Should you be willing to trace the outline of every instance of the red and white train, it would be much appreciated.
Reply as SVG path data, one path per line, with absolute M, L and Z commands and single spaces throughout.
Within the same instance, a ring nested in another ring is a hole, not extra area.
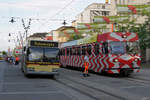
M 134 72 L 139 72 L 141 65 L 141 59 L 140 54 L 139 41 L 137 33 L 127 32 L 109 32 L 107 33 L 99 34 L 89 37 L 84 38 L 79 40 L 72 41 L 64 43 L 61 45 L 60 54 L 60 64 L 65 67 L 67 66 L 72 67 L 79 67 L 84 68 L 84 57 L 86 54 L 89 58 L 89 70 L 91 70 L 95 72 L 105 72 L 113 74 L 118 74 L 129 75 Z

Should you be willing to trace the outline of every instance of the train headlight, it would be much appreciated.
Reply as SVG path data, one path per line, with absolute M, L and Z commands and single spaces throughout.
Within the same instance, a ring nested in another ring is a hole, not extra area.
M 118 59 L 114 59 L 114 62 L 118 62 Z
M 127 38 L 127 36 L 126 35 L 122 35 L 122 38 Z
M 27 69 L 30 71 L 34 71 L 34 68 L 31 67 Z
M 136 62 L 139 60 L 137 58 L 133 60 Z

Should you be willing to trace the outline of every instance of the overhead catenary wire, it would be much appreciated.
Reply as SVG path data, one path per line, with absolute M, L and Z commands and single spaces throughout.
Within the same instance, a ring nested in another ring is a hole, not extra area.
M 58 15 L 69 6 L 76 0 L 70 0 L 72 1 L 68 3 L 61 9 L 53 15 L 49 18 L 52 18 Z

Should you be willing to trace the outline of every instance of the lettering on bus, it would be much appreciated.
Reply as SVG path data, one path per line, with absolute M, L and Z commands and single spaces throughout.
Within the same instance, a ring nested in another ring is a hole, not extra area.
M 58 43 L 56 42 L 50 42 L 38 41 L 31 41 L 31 46 L 35 46 L 46 47 L 58 47 Z

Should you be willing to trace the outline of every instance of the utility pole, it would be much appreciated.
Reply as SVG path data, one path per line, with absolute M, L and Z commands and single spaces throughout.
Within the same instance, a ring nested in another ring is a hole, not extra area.
M 25 31 L 24 35 L 26 35 L 26 40 L 27 42 L 28 31 L 30 28 L 31 22 L 31 18 L 30 18 L 27 26 L 26 26 L 23 18 L 22 21 L 23 27 Z

